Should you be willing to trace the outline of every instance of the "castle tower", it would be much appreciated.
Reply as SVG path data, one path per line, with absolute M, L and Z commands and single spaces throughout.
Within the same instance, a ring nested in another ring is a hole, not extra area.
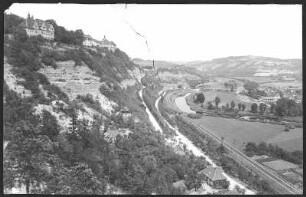
M 28 27 L 28 21 L 30 18 L 30 16 L 29 11 L 26 19 L 26 27 Z

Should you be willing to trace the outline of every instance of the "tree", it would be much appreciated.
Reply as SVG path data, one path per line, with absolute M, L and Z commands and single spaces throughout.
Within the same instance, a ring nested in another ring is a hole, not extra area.
M 203 93 L 200 93 L 196 95 L 196 99 L 195 102 L 197 103 L 201 103 L 203 106 L 204 100 L 205 102 L 205 97 Z
M 53 25 L 54 29 L 54 41 L 59 42 L 66 44 L 68 44 L 81 45 L 83 41 L 84 37 L 84 34 L 82 30 L 70 31 L 66 30 L 64 27 L 60 26 L 58 26 L 56 22 L 53 20 L 47 20 L 47 22 Z
M 212 102 L 210 100 L 208 103 L 208 108 L 206 109 L 211 110 L 214 108 Z
M 258 145 L 258 150 L 256 151 L 260 154 L 266 154 L 268 149 L 268 147 L 266 143 L 267 142 L 262 142 Z
M 235 185 L 235 189 L 240 193 L 241 189 L 239 185 Z
M 47 174 L 46 170 L 42 167 L 44 163 L 48 161 L 49 155 L 53 150 L 52 143 L 48 137 L 44 135 L 40 135 L 36 136 L 35 133 L 39 133 L 35 127 L 31 124 L 22 120 L 17 126 L 9 145 L 6 150 L 8 151 L 7 153 L 8 159 L 5 166 L 5 171 L 11 172 L 12 179 L 22 185 L 25 185 L 27 194 L 31 193 L 30 192 L 30 188 L 35 188 L 40 187 L 40 183 L 46 180 L 45 179 Z
M 235 106 L 235 102 L 233 101 L 231 101 L 231 102 L 230 106 L 231 104 L 231 109 L 234 110 Z
M 275 103 L 272 103 L 270 107 L 270 113 L 273 114 L 275 113 L 275 109 L 276 107 Z
M 157 163 L 155 157 L 150 155 L 146 155 L 148 156 L 145 156 L 143 160 L 144 164 L 144 168 L 146 171 L 149 176 L 156 168 L 157 166 Z
M 221 100 L 220 99 L 217 95 L 215 98 L 215 102 L 216 108 L 218 108 L 218 104 L 219 104 Z
M 43 118 L 42 123 L 41 133 L 40 134 L 46 135 L 50 137 L 50 139 L 54 139 L 59 133 L 60 129 L 56 119 L 49 111 L 45 110 L 43 110 L 42 115 Z
M 264 103 L 260 103 L 259 108 L 260 113 L 261 115 L 264 114 L 264 113 L 266 109 L 266 105 Z
M 254 103 L 251 105 L 251 112 L 256 113 L 257 111 L 258 106 L 256 105 L 258 104 Z
M 225 109 L 228 110 L 229 110 L 229 108 L 230 104 L 228 103 L 226 103 Z
M 83 194 L 87 194 L 104 195 L 106 188 L 106 182 L 104 179 L 98 178 L 86 164 L 82 162 L 74 166 L 69 167 L 64 165 L 62 160 L 54 155 L 51 159 L 53 164 L 51 173 L 48 180 L 46 182 L 46 187 L 35 192 L 35 193 L 46 194 L 79 194 L 77 195 Z
M 280 98 L 282 99 L 278 99 L 276 103 L 275 111 L 275 115 L 279 116 L 283 116 L 287 115 L 288 109 L 288 99 L 284 98 Z
M 242 106 L 242 104 L 240 103 L 238 103 L 238 107 L 239 111 L 241 110 Z
M 241 106 L 243 112 L 245 110 L 246 106 L 247 105 L 243 104 Z
M 253 152 L 253 153 L 257 152 L 257 147 L 256 143 L 252 142 L 248 142 L 245 146 L 244 151 L 247 152 Z

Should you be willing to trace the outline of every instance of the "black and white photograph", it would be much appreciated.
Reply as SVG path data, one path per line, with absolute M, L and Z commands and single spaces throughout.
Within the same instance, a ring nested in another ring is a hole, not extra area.
M 115 3 L 111 4 L 53 3 L 29 3 L 15 2 L 3 9 L 3 101 L 3 194 L 78 195 L 286 195 L 303 195 L 303 137 L 302 10 L 303 4 L 161 4 Z

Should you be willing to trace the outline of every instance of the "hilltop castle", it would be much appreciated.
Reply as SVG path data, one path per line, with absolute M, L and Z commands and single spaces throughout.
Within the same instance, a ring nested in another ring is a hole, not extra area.
M 29 14 L 28 15 L 25 21 L 21 24 L 25 29 L 28 36 L 36 36 L 40 35 L 45 38 L 51 40 L 55 39 L 54 38 L 54 29 L 53 25 L 49 23 L 39 19 L 34 19 L 34 17 Z
M 113 53 L 117 47 L 116 46 L 114 43 L 114 42 L 107 40 L 105 36 L 104 37 L 102 41 L 97 41 L 99 40 L 94 39 L 89 35 L 85 35 L 84 38 L 83 45 L 86 46 L 91 47 L 95 46 L 108 48 L 109 51 L 110 49 Z

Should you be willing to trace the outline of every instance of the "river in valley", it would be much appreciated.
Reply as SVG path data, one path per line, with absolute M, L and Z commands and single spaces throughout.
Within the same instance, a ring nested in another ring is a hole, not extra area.
M 178 108 L 183 112 L 188 113 L 195 114 L 195 112 L 194 111 L 190 109 L 189 105 L 187 104 L 185 99 L 187 99 L 185 98 L 191 94 L 192 93 L 188 93 L 184 96 L 178 97 L 175 99 L 175 103 Z

